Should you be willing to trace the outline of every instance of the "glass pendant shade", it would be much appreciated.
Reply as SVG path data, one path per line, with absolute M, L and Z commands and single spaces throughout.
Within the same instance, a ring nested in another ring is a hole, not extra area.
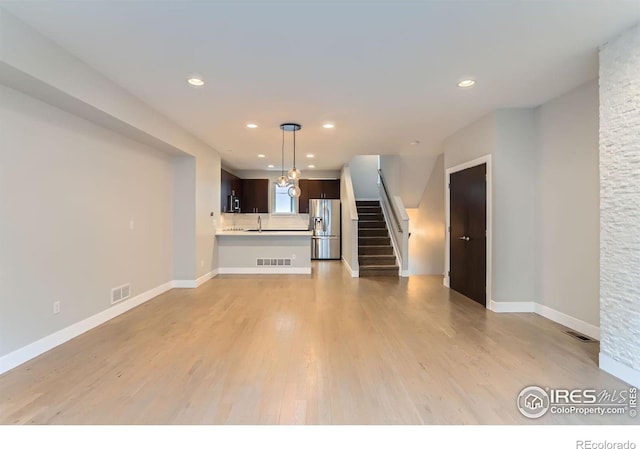
M 288 190 L 288 193 L 290 197 L 295 198 L 299 197 L 301 193 L 301 189 L 296 185 L 292 185 Z
M 277 182 L 278 186 L 283 187 L 287 187 L 285 186 L 289 185 L 289 180 L 287 176 L 283 175 L 278 177 Z
M 296 180 L 300 179 L 301 175 L 301 171 L 294 167 L 288 171 L 288 178 L 295 181 Z

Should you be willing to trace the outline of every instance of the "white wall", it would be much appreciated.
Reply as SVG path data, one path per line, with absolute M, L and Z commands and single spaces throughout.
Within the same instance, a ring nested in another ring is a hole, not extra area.
M 420 152 L 410 153 L 406 153 L 398 155 L 400 166 L 400 195 L 404 203 L 406 208 L 417 208 L 421 200 L 429 179 L 425 174 L 431 173 L 435 163 L 441 153 L 441 149 L 433 150 L 424 149 Z
M 496 134 L 496 144 L 493 159 L 493 283 L 493 300 L 499 302 L 536 301 L 536 212 L 537 194 L 536 189 L 538 173 L 537 127 L 535 109 L 503 109 L 495 112 Z
M 448 138 L 444 144 L 445 167 L 450 167 L 476 158 L 484 154 L 491 154 L 493 163 L 492 197 L 493 203 L 493 232 L 492 297 L 498 311 L 534 311 L 598 339 L 598 282 L 596 274 L 598 259 L 598 189 L 597 118 L 598 104 L 597 85 L 594 81 L 538 107 L 530 109 L 506 109 L 495 111 Z
M 600 168 L 600 301 L 601 341 L 600 366 L 640 388 L 640 24 L 607 44 L 600 50 L 600 142 L 599 146 Z
M 358 216 L 355 201 L 355 197 L 349 165 L 345 165 L 342 169 L 340 177 L 341 209 L 341 223 L 342 259 L 353 277 L 357 277 L 359 272 L 358 249 Z
M 445 139 L 443 143 L 444 165 L 445 170 L 472 160 L 482 156 L 493 154 L 496 147 L 496 132 L 495 113 L 491 112 Z
M 199 278 L 206 275 L 213 274 L 218 267 L 216 241 L 214 234 L 220 219 L 221 159 L 217 152 L 204 150 L 196 152 L 195 163 L 195 231 L 196 235 L 194 256 L 196 260 L 196 269 L 195 276 L 189 279 Z
M 191 261 L 179 270 L 192 280 L 203 274 L 213 272 L 217 265 L 215 254 L 215 240 L 211 237 L 215 231 L 217 216 L 211 217 L 212 210 L 217 214 L 219 210 L 220 169 L 220 156 L 216 151 L 148 106 L 142 101 L 10 14 L 0 8 L 0 82 L 77 115 L 84 117 L 118 133 L 151 145 L 159 151 L 165 151 L 175 155 L 189 155 L 195 157 L 195 174 L 187 174 L 196 181 L 195 226 L 196 245 L 191 245 Z M 181 171 L 186 177 L 187 171 Z
M 443 167 L 446 174 L 446 170 L 487 155 L 495 156 L 497 144 L 496 113 L 491 112 L 445 139 L 442 145 L 444 162 Z M 448 242 L 447 244 L 448 232 L 445 235 L 445 265 L 443 271 L 447 272 L 446 256 L 448 249 Z M 495 204 L 495 188 L 492 193 L 492 198 Z M 494 268 L 492 280 L 498 275 Z M 495 223 L 495 208 L 493 208 L 494 214 L 492 219 Z M 494 237 L 492 247 L 494 249 L 496 240 Z M 487 301 L 492 297 L 492 294 L 488 294 Z
M 6 87 L 0 86 L 0 356 L 110 307 L 110 289 L 130 282 L 133 296 L 172 280 L 172 203 L 173 177 L 171 157 Z M 61 314 L 53 315 L 51 306 L 55 300 L 61 301 Z
M 539 199 L 538 219 L 539 287 L 538 301 L 544 305 L 598 327 L 599 322 L 599 203 L 598 144 L 598 81 L 592 81 L 539 107 L 537 111 L 539 126 L 539 175 L 538 179 Z
M 402 179 L 400 155 L 381 155 L 379 158 L 379 165 L 384 177 L 385 182 L 391 198 L 401 195 L 401 181 Z
M 379 156 L 375 155 L 366 155 L 364 156 L 354 156 L 349 164 L 355 197 L 358 200 L 376 200 L 379 198 L 378 189 L 378 176 Z
M 444 155 L 440 154 L 432 166 L 430 174 L 426 176 L 428 180 L 417 208 L 406 209 L 410 217 L 409 228 L 411 235 L 409 239 L 409 272 L 413 275 L 421 274 L 436 275 L 442 275 L 444 270 L 445 220 L 444 197 Z
M 485 155 L 492 155 L 492 223 L 493 227 L 492 254 L 492 290 L 488 296 L 495 302 L 531 302 L 536 300 L 536 232 L 535 219 L 536 215 L 537 139 L 537 125 L 535 111 L 531 109 L 504 109 L 490 113 L 446 139 L 443 144 L 445 170 Z
M 196 205 L 195 195 L 196 191 L 195 169 L 196 161 L 194 157 L 185 155 L 173 157 L 173 230 L 173 280 L 192 280 L 196 269 L 196 260 L 194 256 L 196 245 L 195 233 Z
M 0 355 L 47 335 L 58 334 L 45 343 L 19 349 L 20 355 L 0 364 L 0 370 L 38 354 L 71 336 L 63 328 L 101 312 L 100 319 L 114 316 L 127 307 L 109 308 L 109 288 L 131 281 L 133 296 L 144 290 L 147 299 L 166 287 L 175 273 L 192 285 L 198 277 L 204 279 L 218 268 L 214 234 L 219 211 L 220 157 L 217 152 L 84 63 L 0 8 L 0 106 L 6 116 L 0 141 L 4 171 L 1 197 L 3 254 L 18 262 L 12 268 L 2 263 L 2 309 Z M 31 190 L 6 196 L 17 180 L 35 180 Z M 61 314 L 50 317 L 53 298 L 63 301 Z M 26 285 L 18 294 L 15 284 L 3 281 L 9 276 Z M 98 317 L 74 328 L 86 330 Z M 126 233 L 120 229 L 122 214 L 130 215 L 125 220 Z M 130 219 L 135 221 L 135 230 L 128 231 Z M 39 194 L 44 196 L 43 206 L 36 201 Z M 46 193 L 40 179 L 48 181 Z M 177 207 L 173 207 L 175 194 L 179 196 Z M 13 160 L 16 150 L 25 152 Z M 173 248 L 180 248 L 173 259 Z M 188 158 L 172 160 L 176 156 Z

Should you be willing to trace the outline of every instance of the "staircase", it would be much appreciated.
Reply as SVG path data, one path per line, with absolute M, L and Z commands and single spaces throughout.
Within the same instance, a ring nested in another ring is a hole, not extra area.
M 358 225 L 359 229 L 358 243 L 359 277 L 384 276 L 399 277 L 399 268 L 397 264 L 390 238 L 379 201 L 356 201 L 357 209 L 359 220 Z

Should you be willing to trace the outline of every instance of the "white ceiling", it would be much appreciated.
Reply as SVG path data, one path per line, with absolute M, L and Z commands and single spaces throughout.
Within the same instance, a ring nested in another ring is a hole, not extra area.
M 640 0 L 558 1 L 450 1 L 408 2 L 352 1 L 348 2 L 144 1 L 0 1 L 2 6 L 218 150 L 227 166 L 239 169 L 265 169 L 270 162 L 280 168 L 281 122 L 298 121 L 304 128 L 297 134 L 298 166 L 304 170 L 308 162 L 303 155 L 314 152 L 316 169 L 336 169 L 356 154 L 437 153 L 437 142 L 495 108 L 536 106 L 597 76 L 597 47 L 640 20 Z M 190 88 L 185 81 L 192 74 L 199 74 L 208 82 L 204 88 Z M 459 90 L 455 83 L 467 75 L 477 79 L 475 88 Z M 336 128 L 328 131 L 320 126 L 326 121 L 335 122 Z M 290 138 L 288 134 L 286 165 L 290 165 Z M 252 131 L 244 126 L 251 121 L 260 126 Z M 410 146 L 412 140 L 421 140 L 421 145 Z M 257 153 L 268 155 L 260 160 Z

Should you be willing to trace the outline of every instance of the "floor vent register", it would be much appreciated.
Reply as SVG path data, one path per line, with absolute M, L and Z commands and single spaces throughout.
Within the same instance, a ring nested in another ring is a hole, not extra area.
M 278 267 L 291 266 L 292 259 L 289 258 L 285 259 L 260 258 L 259 258 L 257 260 L 257 266 L 266 267 Z

